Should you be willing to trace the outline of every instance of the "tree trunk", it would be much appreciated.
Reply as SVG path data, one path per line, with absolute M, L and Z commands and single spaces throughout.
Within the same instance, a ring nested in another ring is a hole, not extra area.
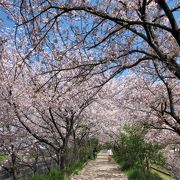
M 73 159 L 75 160 L 80 158 L 76 156 L 79 154 L 77 152 L 77 145 L 75 132 L 73 132 L 73 143 L 74 141 L 73 146 Z
M 146 165 L 145 170 L 145 180 L 149 180 L 150 177 L 148 176 L 150 175 L 149 170 L 149 162 L 147 156 L 145 159 L 145 167 Z
M 60 169 L 64 170 L 65 168 L 65 154 L 63 153 L 60 158 Z
M 17 176 L 16 167 L 16 156 L 14 152 L 13 152 L 11 156 L 12 164 L 12 172 L 13 180 L 17 180 Z

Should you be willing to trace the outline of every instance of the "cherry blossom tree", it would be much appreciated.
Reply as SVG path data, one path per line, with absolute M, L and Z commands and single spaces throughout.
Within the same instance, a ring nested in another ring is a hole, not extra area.
M 80 81 L 84 80 L 100 73 L 105 78 L 99 82 L 102 86 L 109 80 L 126 69 L 132 68 L 138 64 L 140 68 L 144 64 L 150 64 L 150 62 L 160 63 L 174 75 L 179 78 L 179 66 L 178 62 L 179 54 L 179 42 L 178 19 L 174 14 L 179 8 L 179 3 L 174 1 L 171 3 L 164 1 L 136 1 L 130 2 L 122 1 L 106 1 L 100 2 L 82 1 L 64 1 L 60 3 L 55 1 L 42 2 L 28 1 L 22 1 L 14 6 L 15 2 L 9 1 L 5 1 L 1 5 L 5 11 L 8 9 L 15 21 L 18 23 L 16 36 L 19 38 L 18 31 L 25 37 L 28 37 L 28 41 L 17 41 L 16 45 L 17 49 L 23 49 L 19 51 L 21 55 L 24 63 L 28 63 L 37 57 L 44 64 L 43 73 L 50 73 L 49 80 L 53 79 L 63 71 L 70 71 L 66 78 L 71 78 L 76 77 Z M 171 108 L 169 114 L 175 118 L 175 122 L 179 122 L 178 117 L 174 111 L 174 107 L 170 105 Z M 176 129 L 176 125 L 171 126 L 171 122 L 169 125 L 172 129 Z M 172 100 L 168 94 L 169 102 Z M 154 72 L 159 72 L 154 67 Z M 168 88 L 165 82 L 166 91 Z M 26 52 L 27 48 L 31 51 Z M 75 73 L 71 74 L 74 69 Z M 132 114 L 132 108 L 130 114 Z
M 103 73 L 107 71 L 111 72 L 110 79 L 124 71 L 140 64 L 143 62 L 155 60 L 157 62 L 162 62 L 168 70 L 169 70 L 178 78 L 180 78 L 180 69 L 178 61 L 179 55 L 180 36 L 178 18 L 175 14 L 180 9 L 179 1 L 151 0 L 118 1 L 117 0 L 91 1 L 78 0 L 50 1 L 40 1 L 28 0 L 16 1 L 6 0 L 1 3 L 1 7 L 8 13 L 10 13 L 12 18 L 17 24 L 17 29 L 16 36 L 22 35 L 21 28 L 24 27 L 25 35 L 29 39 L 29 43 L 17 43 L 17 47 L 20 52 L 28 50 L 23 57 L 24 61 L 28 61 L 30 54 L 35 51 L 41 52 L 46 48 L 50 49 L 46 52 L 53 52 L 54 46 L 58 44 L 59 48 L 60 58 L 56 58 L 56 61 L 62 60 L 62 56 L 69 56 L 69 61 L 73 61 L 69 55 L 78 50 L 83 60 L 75 64 L 76 69 L 83 66 L 90 74 L 99 73 Z M 59 65 L 55 71 L 61 71 L 62 67 Z
M 79 86 L 75 86 L 70 82 L 65 82 L 59 77 L 55 80 L 45 86 L 44 83 L 48 77 L 44 76 L 45 77 L 40 76 L 38 79 L 34 77 L 33 81 L 26 86 L 29 86 L 28 91 L 23 94 L 26 96 L 26 103 L 22 102 L 22 97 L 20 97 L 13 103 L 14 107 L 15 113 L 18 119 L 21 124 L 27 131 L 33 137 L 40 142 L 51 148 L 52 155 L 56 154 L 56 160 L 58 165 L 63 169 L 66 155 L 66 151 L 69 145 L 69 142 L 73 135 L 73 133 L 80 132 L 76 130 L 82 126 L 82 122 L 86 126 L 85 116 L 83 113 L 87 106 L 93 102 L 94 96 L 96 93 L 96 91 L 90 93 L 86 88 L 85 84 Z M 39 89 L 43 84 L 43 89 L 39 90 Z
M 105 85 L 99 95 L 99 98 L 96 104 L 92 104 L 93 114 L 96 120 L 98 119 L 98 126 L 101 130 L 104 129 L 105 133 L 109 134 L 117 132 L 118 128 L 120 128 L 127 123 L 131 124 L 135 123 L 139 123 L 143 124 L 152 128 L 163 132 L 160 139 L 164 139 L 164 142 L 169 139 L 172 134 L 175 136 L 179 135 L 179 95 L 178 91 L 179 87 L 179 83 L 173 75 L 163 70 L 162 66 L 156 67 L 150 71 L 150 70 L 147 66 L 143 72 L 142 71 L 143 67 L 140 67 L 141 71 L 135 70 L 133 74 L 124 77 L 119 79 L 114 79 L 110 82 Z M 170 135 L 164 137 L 164 133 Z M 169 134 L 168 131 L 173 132 Z
M 19 73 L 21 72 L 21 67 L 18 60 L 19 56 L 16 51 L 13 45 L 11 33 L 5 31 L 3 36 L 4 40 L 1 41 L 1 47 L 0 45 L 1 50 L 0 75 L 0 112 L 1 110 L 0 117 L 0 135 L 1 139 L 0 144 L 0 151 L 6 156 L 6 160 L 1 167 L 11 173 L 14 179 L 17 179 L 17 172 L 19 171 L 19 167 L 32 167 L 32 164 L 24 159 L 27 154 L 34 144 L 34 140 L 27 132 L 22 126 L 17 119 L 16 115 L 14 112 L 13 102 L 20 96 L 25 89 L 23 87 L 24 83 L 23 78 Z
M 1 67 L 1 82 L 0 86 L 1 114 L 1 148 L 9 158 L 7 163 L 2 166 L 8 170 L 12 167 L 14 179 L 15 177 L 16 179 L 18 167 L 27 166 L 33 169 L 34 173 L 36 169 L 35 163 L 39 163 L 42 159 L 38 151 L 39 146 L 45 148 L 51 158 L 55 160 L 58 166 L 63 169 L 65 165 L 66 152 L 68 148 L 74 146 L 74 151 L 77 147 L 76 145 L 81 144 L 84 140 L 89 138 L 91 126 L 89 126 L 88 118 L 86 114 L 85 110 L 94 100 L 99 88 L 92 89 L 92 87 L 87 84 L 91 84 L 95 85 L 97 83 L 91 83 L 87 79 L 87 82 L 82 81 L 77 84 L 71 77 L 71 74 L 77 75 L 77 71 L 73 69 L 67 72 L 62 71 L 61 73 L 56 74 L 56 71 L 53 75 L 52 81 L 48 81 L 51 79 L 50 75 L 45 72 L 48 69 L 53 71 L 53 64 L 44 63 L 41 61 L 33 61 L 29 64 L 21 62 L 22 55 L 17 52 L 11 35 L 7 33 L 7 42 L 2 40 Z M 43 53 L 44 59 L 53 59 L 53 54 Z M 27 39 L 23 37 L 18 40 L 25 43 Z M 60 64 L 68 66 L 68 61 Z M 34 158 L 29 158 L 32 154 Z M 83 79 L 83 75 L 79 79 Z
M 180 35 L 177 13 L 180 7 L 179 1 L 151 0 L 120 1 L 116 0 L 95 1 L 65 0 L 60 2 L 55 0 L 44 1 L 24 0 L 20 1 L 5 0 L 0 2 L 0 6 L 16 22 L 15 45 L 13 41 L 14 35 L 12 31 L 4 32 L 6 38 L 0 38 L 0 102 L 0 117 L 1 147 L 11 158 L 11 164 L 16 177 L 16 163 L 19 158 L 21 163 L 25 163 L 20 154 L 27 153 L 29 148 L 36 152 L 36 145 L 44 147 L 60 168 L 64 169 L 67 149 L 73 147 L 75 153 L 78 146 L 91 136 L 95 135 L 106 141 L 111 137 L 115 137 L 118 131 L 125 123 L 142 123 L 147 126 L 162 132 L 158 135 L 159 141 L 163 139 L 164 133 L 168 136 L 172 135 L 179 139 L 180 131 L 179 106 L 179 88 L 180 69 L 179 65 Z M 154 131 L 150 131 L 149 137 L 151 138 Z M 35 157 L 33 162 L 37 162 Z
M 135 82 L 134 83 L 127 92 L 128 94 L 127 98 L 126 96 L 125 98 L 126 102 L 123 104 L 132 112 L 128 115 L 132 114 L 132 118 L 138 118 L 143 121 L 147 121 L 147 124 L 151 124 L 153 128 L 168 129 L 175 132 L 179 135 L 179 121 L 178 117 L 179 111 L 178 112 L 179 101 L 179 97 L 177 89 L 179 89 L 179 85 L 178 81 L 174 80 L 164 80 L 162 83 L 161 81 L 157 82 L 153 82 L 145 79 L 141 79 L 140 77 L 136 77 L 135 79 L 131 79 Z M 139 80 L 136 79 L 138 78 Z

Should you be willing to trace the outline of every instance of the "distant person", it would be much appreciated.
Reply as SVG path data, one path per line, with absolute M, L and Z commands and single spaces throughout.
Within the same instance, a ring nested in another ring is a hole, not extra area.
M 96 146 L 93 150 L 93 158 L 96 159 L 97 153 L 97 151 Z
M 112 160 L 112 156 L 113 154 L 111 149 L 109 149 L 108 152 L 108 161 L 110 162 Z

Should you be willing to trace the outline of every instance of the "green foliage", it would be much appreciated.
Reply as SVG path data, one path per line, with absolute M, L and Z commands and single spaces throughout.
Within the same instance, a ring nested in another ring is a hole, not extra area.
M 4 161 L 6 158 L 6 156 L 2 153 L 0 151 L 0 161 Z
M 129 176 L 130 176 L 134 177 L 132 179 L 137 177 L 137 179 L 139 178 L 140 179 L 143 175 L 144 179 L 148 179 L 146 177 L 154 176 L 151 173 L 150 164 L 154 164 L 161 165 L 161 167 L 164 163 L 164 159 L 161 153 L 160 152 L 161 146 L 157 144 L 153 144 L 144 140 L 144 136 L 146 132 L 146 129 L 142 127 L 138 126 L 128 126 L 126 125 L 123 130 L 120 134 L 118 142 L 118 146 L 114 149 L 114 157 L 119 164 L 121 164 L 122 170 L 130 170 L 130 172 Z
M 100 151 L 102 147 L 101 146 L 99 143 L 99 140 L 96 138 L 91 138 L 89 141 L 89 145 L 91 148 L 91 150 L 95 148 L 98 150 L 96 151 Z
M 33 180 L 58 180 L 56 179 L 61 180 L 66 180 L 65 174 L 60 170 L 58 169 L 52 169 L 51 171 L 42 175 L 33 177 L 33 178 L 30 179 Z
M 107 142 L 102 145 L 102 149 L 112 149 L 113 146 L 111 142 Z

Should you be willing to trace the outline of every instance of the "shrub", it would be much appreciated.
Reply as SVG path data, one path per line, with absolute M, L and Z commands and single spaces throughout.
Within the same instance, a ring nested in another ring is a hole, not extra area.
M 163 165 L 164 161 L 164 159 L 160 151 L 162 147 L 157 144 L 153 144 L 149 142 L 146 142 L 144 138 L 146 131 L 146 129 L 142 127 L 138 126 L 128 126 L 126 125 L 123 130 L 120 134 L 116 148 L 114 149 L 115 159 L 121 164 L 122 170 L 127 170 L 131 168 L 141 169 L 141 172 L 138 173 L 138 170 L 136 176 L 140 178 L 143 173 L 144 178 L 150 176 L 150 164 L 152 164 Z M 134 178 L 136 173 L 132 174 Z
M 2 153 L 0 151 L 0 161 L 4 161 L 6 158 L 6 156 Z

